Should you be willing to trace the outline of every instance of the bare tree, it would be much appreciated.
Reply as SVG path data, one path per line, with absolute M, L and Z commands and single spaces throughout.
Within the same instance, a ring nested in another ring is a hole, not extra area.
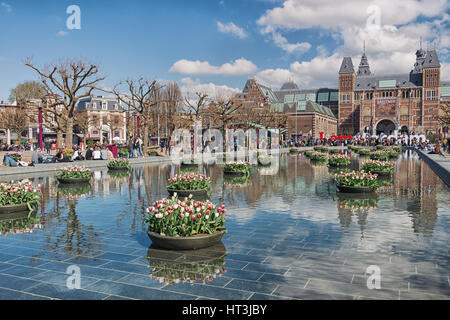
M 149 124 L 151 124 L 153 113 L 152 115 L 153 108 L 162 102 L 162 98 L 160 97 L 159 92 L 161 89 L 156 80 L 148 81 L 141 77 L 137 80 L 126 80 L 125 82 L 121 82 L 115 85 L 112 91 L 120 101 L 129 106 L 129 110 L 138 114 L 142 119 L 144 135 L 143 139 L 144 145 L 144 152 L 146 151 L 148 144 L 149 129 Z M 124 84 L 126 88 L 126 93 L 119 92 L 119 90 Z
M 87 142 L 87 137 L 89 130 L 89 128 L 94 124 L 95 120 L 91 118 L 87 111 L 88 110 L 81 110 L 75 112 L 75 125 L 82 131 L 83 135 L 83 144 L 84 148 L 86 148 Z
M 77 102 L 81 99 L 86 97 L 90 97 L 93 91 L 105 77 L 98 76 L 98 66 L 92 63 L 88 63 L 80 59 L 68 59 L 65 61 L 54 63 L 43 68 L 39 68 L 34 65 L 29 58 L 24 64 L 37 72 L 48 94 L 61 96 L 58 106 L 62 106 L 65 111 L 63 114 L 66 119 L 66 147 L 72 147 L 74 119 L 74 113 Z
M 5 128 L 10 130 L 12 134 L 13 133 L 16 133 L 18 137 L 19 141 L 21 139 L 22 135 L 22 134 L 26 129 L 28 125 L 28 119 L 25 111 L 20 109 L 16 109 L 18 110 L 7 112 L 5 112 L 2 116 L 3 124 Z
M 235 119 L 238 114 L 237 111 L 242 107 L 242 103 L 234 100 L 232 96 L 219 95 L 215 99 L 210 105 L 209 111 L 214 118 L 214 122 L 222 127 L 222 131 L 224 135 L 224 145 L 227 146 L 227 135 L 224 133 L 229 126 L 233 119 Z
M 164 118 L 166 122 L 167 132 L 167 137 L 171 136 L 176 127 L 176 121 L 181 111 L 183 101 L 182 96 L 181 90 L 176 82 L 169 82 L 166 86 L 165 90 L 163 92 L 163 99 L 165 100 L 164 105 L 165 109 L 164 110 Z
M 187 107 L 188 114 L 191 115 L 194 120 L 198 120 L 201 119 L 201 116 L 205 110 L 207 104 L 210 100 L 208 98 L 208 94 L 203 92 L 196 92 L 196 94 L 197 98 L 195 100 L 191 100 L 189 96 L 185 97 L 185 103 Z

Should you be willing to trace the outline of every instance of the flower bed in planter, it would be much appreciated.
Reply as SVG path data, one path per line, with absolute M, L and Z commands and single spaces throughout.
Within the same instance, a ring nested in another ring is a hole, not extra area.
M 340 149 L 329 149 L 328 152 L 330 154 L 339 154 L 340 153 Z
M 175 196 L 157 201 L 150 207 L 146 209 L 147 215 L 144 222 L 149 223 L 148 235 L 156 246 L 168 249 L 185 250 L 201 249 L 219 243 L 226 232 L 224 225 L 226 219 L 224 215 L 226 211 L 224 206 L 218 207 L 209 201 L 203 202 L 193 200 L 191 197 L 180 200 L 175 194 Z
M 361 148 L 355 148 L 354 151 L 361 156 L 367 156 L 371 154 L 369 153 L 371 153 L 369 149 Z
M 385 153 L 387 153 L 389 158 L 393 158 L 397 159 L 401 154 L 401 152 L 399 152 L 393 149 L 389 149 L 385 151 L 387 152 Z
M 200 249 L 191 252 L 187 251 L 182 252 L 165 250 L 152 246 L 149 248 L 147 257 L 149 264 L 150 274 L 150 278 L 155 279 L 159 282 L 171 285 L 179 283 L 193 283 L 198 281 L 204 284 L 217 278 L 222 276 L 226 272 L 225 265 L 226 249 L 222 242 L 208 248 Z M 181 261 L 176 260 L 181 254 L 187 257 Z
M 177 193 L 180 197 L 188 197 L 191 193 L 194 197 L 197 196 L 207 196 L 208 191 L 210 190 L 211 182 L 210 178 L 204 175 L 197 172 L 195 173 L 189 173 L 181 175 L 175 175 L 175 177 L 168 179 L 167 189 L 170 195 Z
M 324 153 L 314 152 L 312 152 L 309 158 L 314 161 L 327 161 L 328 159 L 328 155 Z
M 118 151 L 118 153 L 119 157 L 124 158 L 128 158 L 129 156 L 129 150 L 126 148 L 120 148 Z
M 389 158 L 389 154 L 385 151 L 375 151 L 370 154 L 370 159 L 373 160 L 387 161 Z
M 111 170 L 128 170 L 132 167 L 131 166 L 129 162 L 128 159 L 114 159 L 107 164 L 108 169 Z
M 362 169 L 367 172 L 370 172 L 378 175 L 379 176 L 390 176 L 393 172 L 394 168 L 394 164 L 391 162 L 375 160 L 371 160 L 366 162 L 362 165 Z
M 22 183 L 12 184 L 2 183 L 0 186 L 0 214 L 5 214 L 17 212 L 31 211 L 38 206 L 41 198 L 41 194 L 40 190 L 27 183 Z
M 1 216 L 0 221 L 0 235 L 17 234 L 32 233 L 36 229 L 40 229 L 43 227 L 41 223 L 41 217 L 38 216 L 36 212 L 31 213 L 23 212 L 14 213 L 9 215 L 5 218 L 5 216 Z
M 374 192 L 379 186 L 377 179 L 378 175 L 365 172 L 366 171 L 352 171 L 350 172 L 343 172 L 339 174 L 335 174 L 334 177 L 338 191 L 342 192 L 357 193 L 363 193 Z
M 247 162 L 230 162 L 232 163 L 228 163 L 224 164 L 223 170 L 224 174 L 237 175 L 249 175 L 250 173 L 250 164 Z
M 328 159 L 328 165 L 332 167 L 346 166 L 350 165 L 351 162 L 349 156 L 343 155 L 330 155 Z
M 319 152 L 329 153 L 328 152 L 328 148 L 321 146 L 315 146 L 314 149 L 314 151 Z
M 289 151 L 290 154 L 298 154 L 300 151 L 300 149 L 296 148 L 290 148 Z
M 61 168 L 59 172 L 56 175 L 57 180 L 61 183 L 89 183 L 92 177 L 92 173 L 90 169 L 82 167 L 72 166 L 74 167 L 67 167 Z
M 7 152 L 6 155 L 10 155 L 15 161 L 21 161 L 23 156 L 24 155 L 20 152 Z

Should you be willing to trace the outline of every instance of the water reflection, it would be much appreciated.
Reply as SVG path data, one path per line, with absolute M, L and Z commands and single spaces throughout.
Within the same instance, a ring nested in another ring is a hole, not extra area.
M 334 240 L 333 247 L 356 242 L 358 246 L 368 250 L 393 250 L 393 244 L 414 242 L 420 236 L 433 237 L 434 242 L 449 243 L 445 225 L 449 222 L 450 191 L 430 168 L 413 153 L 407 151 L 395 163 L 393 177 L 379 190 L 377 199 L 346 198 L 336 193 L 336 188 L 330 176 L 334 171 L 326 166 L 315 166 L 301 154 L 295 157 L 284 155 L 275 158 L 275 167 L 265 168 L 253 167 L 249 178 L 244 181 L 228 180 L 223 174 L 223 168 L 221 164 L 201 165 L 195 169 L 211 177 L 211 201 L 218 204 L 225 204 L 228 209 L 227 234 L 223 242 L 237 240 L 240 245 L 247 245 L 250 240 L 242 240 L 242 234 L 255 238 L 256 246 L 266 240 L 271 246 L 281 239 L 288 241 L 298 241 L 327 229 L 327 235 Z M 38 256 L 60 255 L 89 256 L 96 256 L 110 246 L 109 240 L 114 239 L 119 246 L 124 241 L 135 250 L 142 248 L 146 250 L 151 244 L 146 234 L 147 227 L 143 221 L 145 209 L 149 204 L 168 195 L 166 188 L 167 179 L 182 172 L 180 166 L 167 163 L 159 165 L 134 166 L 123 176 L 117 176 L 105 170 L 96 170 L 91 185 L 66 189 L 58 185 L 52 174 L 33 178 L 33 185 L 42 184 L 43 199 L 40 208 L 39 222 L 44 228 L 38 230 L 35 241 L 41 244 Z M 179 259 L 159 259 L 152 247 L 149 251 L 149 264 L 155 267 L 154 277 L 165 277 L 169 282 L 184 278 L 181 273 L 171 273 L 181 268 L 175 264 L 187 262 Z M 352 155 L 351 169 L 358 170 L 363 160 L 357 155 Z M 320 250 L 326 250 L 331 244 L 320 244 Z M 18 237 L 9 231 L 8 237 Z M 173 262 L 171 267 L 167 265 L 166 260 Z M 205 275 L 199 278 L 209 278 Z
M 178 251 L 166 250 L 151 246 L 148 251 L 147 258 L 149 263 L 150 273 L 150 278 L 156 279 L 159 282 L 169 284 L 169 285 L 188 282 L 193 283 L 198 281 L 204 284 L 212 281 L 226 272 L 225 267 L 227 253 L 223 242 L 211 247 L 197 250 Z

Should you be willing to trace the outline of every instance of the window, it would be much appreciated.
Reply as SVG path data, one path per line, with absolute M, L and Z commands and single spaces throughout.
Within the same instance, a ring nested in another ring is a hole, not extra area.
M 99 134 L 98 133 L 98 131 L 93 131 L 92 133 L 95 135 Z
M 107 110 L 107 102 L 102 102 L 102 108 L 103 110 Z
M 119 132 L 117 131 L 115 131 L 114 135 L 115 133 L 115 137 L 119 137 Z
M 115 110 L 118 110 L 118 105 L 117 102 L 114 106 Z
M 351 95 L 349 94 L 343 94 L 342 97 L 342 103 L 347 104 L 351 103 Z
M 97 109 L 97 104 L 94 102 L 92 105 L 93 109 Z
M 426 100 L 436 100 L 436 91 L 434 90 L 430 90 L 426 91 Z

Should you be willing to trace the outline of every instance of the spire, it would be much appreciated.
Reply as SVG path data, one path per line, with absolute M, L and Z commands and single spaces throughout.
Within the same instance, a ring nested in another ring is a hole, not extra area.
M 371 75 L 370 67 L 368 61 L 366 54 L 365 40 L 363 43 L 363 52 L 357 75 L 360 76 L 366 76 Z

